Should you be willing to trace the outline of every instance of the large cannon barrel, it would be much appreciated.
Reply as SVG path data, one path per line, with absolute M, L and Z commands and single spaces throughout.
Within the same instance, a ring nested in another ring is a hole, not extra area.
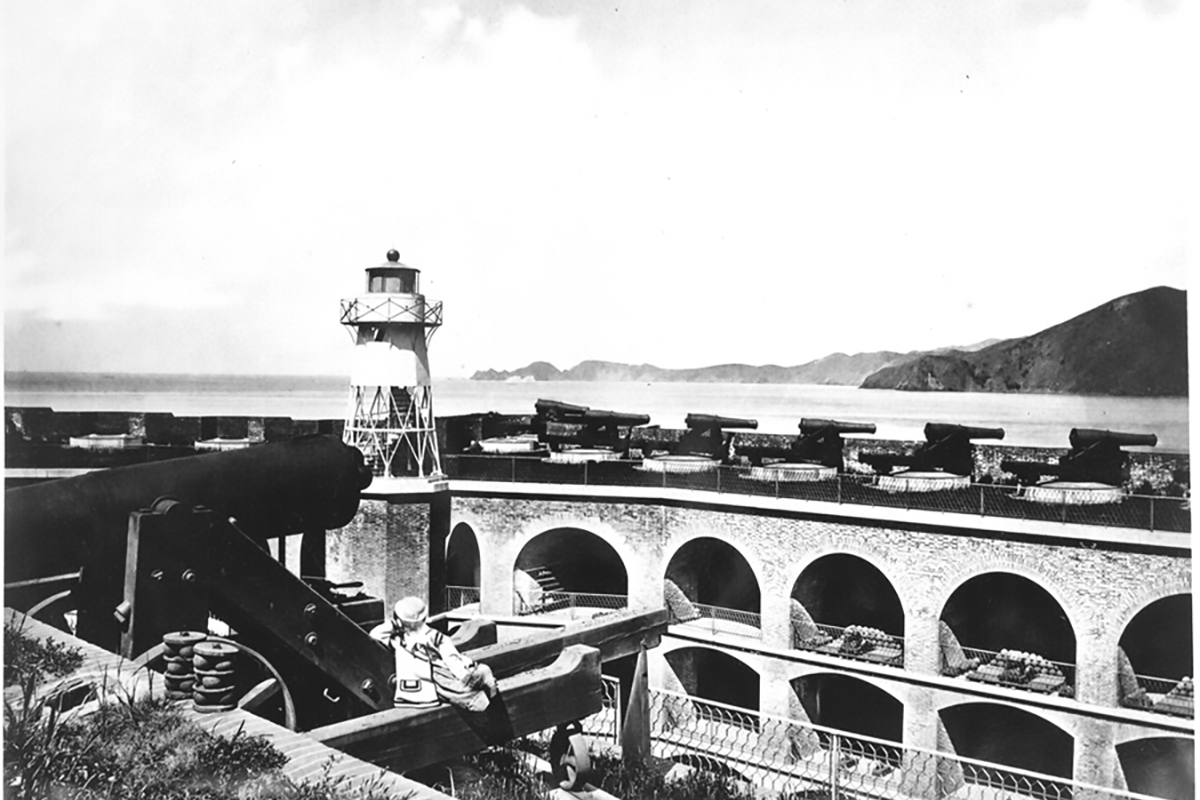
M 648 424 L 651 416 L 645 414 L 629 413 L 589 409 L 583 416 L 583 421 L 588 424 L 597 424 L 627 426 L 636 426 Z
M 734 428 L 757 429 L 757 420 L 740 418 L 726 417 L 717 415 L 689 413 L 685 419 L 685 425 L 690 429 L 713 428 Z
M 1073 449 L 1081 449 L 1104 442 L 1120 447 L 1127 446 L 1157 446 L 1157 438 L 1156 434 L 1146 434 L 1126 433 L 1095 429 L 1086 429 L 1074 428 L 1069 435 L 1069 441 Z
M 249 533 L 271 536 L 340 527 L 351 521 L 357 511 L 361 491 L 372 482 L 361 452 L 330 436 L 317 435 L 237 450 L 127 466 L 5 491 L 5 570 L 6 582 L 73 571 L 118 544 L 123 549 L 129 513 L 150 506 L 159 497 L 170 496 L 192 506 L 201 505 L 239 520 Z
M 872 434 L 876 432 L 876 425 L 872 423 L 848 422 L 825 419 L 802 418 L 799 424 L 799 429 L 802 434 L 809 435 L 827 430 L 831 430 L 840 434 L 849 433 L 867 433 Z
M 588 406 L 576 405 L 554 400 L 538 399 L 535 403 L 535 411 L 539 416 L 552 418 L 569 417 L 580 417 L 590 410 Z
M 968 426 L 948 423 L 937 423 L 929 422 L 924 429 L 924 434 L 927 441 L 932 442 L 952 437 L 958 437 L 968 439 L 1003 439 L 1005 434 L 1004 428 L 988 428 Z

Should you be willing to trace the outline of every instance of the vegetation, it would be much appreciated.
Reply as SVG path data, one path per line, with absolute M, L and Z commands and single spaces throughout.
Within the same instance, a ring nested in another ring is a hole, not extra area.
M 49 677 L 61 677 L 71 673 L 82 665 L 83 657 L 79 648 L 72 648 L 52 640 L 39 640 L 26 635 L 18 622 L 11 620 L 4 625 L 4 686 L 24 686 L 30 679 L 36 684 Z
M 5 686 L 20 686 L 19 700 L 5 700 L 4 739 L 5 797 L 20 800 L 167 800 L 381 800 L 390 795 L 376 782 L 351 791 L 342 778 L 332 778 L 330 762 L 318 779 L 297 784 L 279 772 L 288 759 L 264 737 L 247 735 L 240 731 L 229 737 L 217 736 L 186 720 L 180 708 L 164 698 L 136 698 L 113 691 L 89 713 L 63 709 L 66 703 L 37 697 L 36 687 L 46 678 L 65 676 L 83 664 L 79 650 L 28 636 L 16 623 L 5 625 Z

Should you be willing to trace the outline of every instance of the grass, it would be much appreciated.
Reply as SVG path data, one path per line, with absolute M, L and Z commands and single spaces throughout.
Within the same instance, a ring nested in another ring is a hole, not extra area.
M 318 779 L 297 783 L 280 773 L 288 758 L 265 737 L 246 735 L 240 730 L 232 736 L 217 736 L 186 719 L 181 709 L 166 698 L 140 697 L 112 692 L 90 713 L 82 714 L 37 697 L 37 686 L 48 677 L 61 677 L 74 671 L 84 661 L 78 650 L 29 636 L 18 623 L 5 623 L 5 686 L 20 686 L 19 699 L 6 698 L 4 725 L 4 797 L 16 800 L 264 800 L 382 800 L 391 796 L 379 780 L 351 788 L 345 778 L 332 777 L 333 761 L 328 761 Z

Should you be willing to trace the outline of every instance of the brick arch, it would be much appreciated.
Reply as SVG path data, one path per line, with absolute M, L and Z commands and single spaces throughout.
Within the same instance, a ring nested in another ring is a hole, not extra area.
M 953 698 L 943 703 L 936 703 L 932 711 L 936 714 L 948 709 L 968 705 L 1001 705 L 1027 712 L 1050 723 L 1063 732 L 1071 736 L 1076 742 L 1076 749 L 1080 744 L 1078 732 L 1072 725 L 1071 715 L 1065 712 L 1059 712 L 1030 704 L 1026 704 L 997 697 L 990 697 L 986 699 L 975 699 Z
M 467 524 L 475 535 L 479 551 L 481 564 L 487 563 L 491 558 L 495 557 L 498 548 L 495 535 L 479 517 L 470 513 L 452 513 L 449 530 L 445 544 L 447 553 L 451 537 L 456 527 L 460 524 Z
M 448 554 L 451 541 L 454 537 L 454 533 L 458 529 L 460 525 L 465 526 L 474 536 L 478 543 L 480 539 L 480 536 L 474 524 L 465 520 L 460 520 L 451 524 L 444 546 L 444 554 Z
M 790 598 L 792 591 L 805 569 L 824 557 L 832 555 L 850 555 L 860 558 L 876 568 L 882 574 L 898 597 L 905 620 L 907 630 L 910 622 L 909 609 L 916 607 L 916 598 L 906 597 L 910 581 L 897 581 L 888 569 L 899 570 L 901 565 L 883 559 L 880 554 L 870 549 L 830 544 L 815 550 L 810 551 L 801 559 L 792 563 L 785 575 L 787 594 Z
M 993 573 L 1007 573 L 1028 579 L 1044 589 L 1058 604 L 1065 614 L 1075 636 L 1077 650 L 1083 634 L 1086 629 L 1086 621 L 1080 618 L 1080 609 L 1075 608 L 1059 585 L 1046 575 L 1011 561 L 991 561 L 970 565 L 942 583 L 933 610 L 938 620 L 949 600 L 958 589 L 971 579 Z
M 904 708 L 904 713 L 908 712 L 907 703 L 910 695 L 906 692 L 902 693 L 897 691 L 895 680 L 879 680 L 876 676 L 865 673 L 854 673 L 836 670 L 832 668 L 819 667 L 814 669 L 792 674 L 787 679 L 789 685 L 793 682 L 810 676 L 821 675 L 830 675 L 860 680 L 882 691 L 900 703 Z
M 723 648 L 719 646 L 688 640 L 669 640 L 664 638 L 656 650 L 658 656 L 665 661 L 666 655 L 679 650 L 690 649 L 700 649 L 714 651 L 733 658 L 759 675 L 760 679 L 764 681 L 768 679 L 764 672 L 762 663 L 755 663 L 765 660 L 765 656 L 758 656 L 753 660 L 748 659 L 745 654 L 737 650 Z
M 1115 650 L 1128 627 L 1136 616 L 1143 610 L 1155 602 L 1178 595 L 1192 595 L 1191 581 L 1177 578 L 1162 581 L 1131 599 L 1113 615 L 1114 624 L 1107 628 L 1104 645 L 1109 650 Z
M 632 577 L 634 571 L 629 566 L 636 561 L 639 556 L 630 545 L 628 538 L 609 524 L 595 519 L 582 519 L 572 516 L 542 518 L 527 524 L 507 544 L 507 551 L 504 555 L 510 570 L 515 569 L 516 561 L 520 554 L 532 540 L 545 533 L 560 529 L 569 528 L 584 531 L 593 534 L 611 546 L 621 560 L 628 576 Z
M 757 583 L 761 597 L 766 597 L 769 584 L 766 570 L 755 549 L 748 543 L 727 535 L 724 531 L 690 527 L 679 534 L 671 536 L 664 546 L 660 563 L 656 571 L 660 584 L 665 581 L 668 568 L 676 555 L 689 543 L 704 538 L 715 539 L 729 545 L 746 560 Z

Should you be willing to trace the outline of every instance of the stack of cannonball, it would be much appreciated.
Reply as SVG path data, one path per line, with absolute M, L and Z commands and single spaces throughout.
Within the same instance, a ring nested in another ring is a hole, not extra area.
M 194 646 L 207 638 L 205 633 L 194 631 L 181 631 L 164 634 L 162 640 L 165 650 L 164 659 L 166 663 L 165 681 L 168 698 L 172 700 L 183 700 L 192 698 L 195 680 L 193 665 Z
M 236 707 L 235 672 L 237 648 L 226 643 L 206 641 L 195 645 L 193 651 L 193 667 L 195 675 L 195 683 L 193 689 L 193 707 L 196 712 L 205 713 L 231 710 Z

